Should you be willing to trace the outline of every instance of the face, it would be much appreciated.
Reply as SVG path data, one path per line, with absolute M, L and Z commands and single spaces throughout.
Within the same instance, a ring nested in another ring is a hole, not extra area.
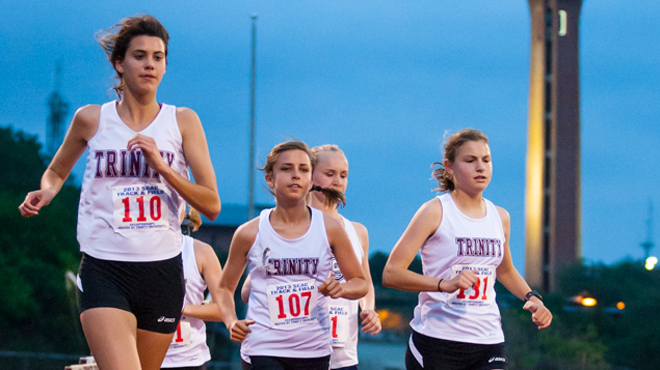
M 139 94 L 155 92 L 166 70 L 165 44 L 159 37 L 142 35 L 132 38 L 129 47 L 123 60 L 115 62 L 115 69 L 120 73 L 127 88 Z
M 456 189 L 471 193 L 481 192 L 485 190 L 492 178 L 492 166 L 490 149 L 487 142 L 481 141 L 467 141 L 458 148 L 454 162 L 445 161 L 444 165 L 451 177 Z
M 322 151 L 319 155 L 319 160 L 313 172 L 312 178 L 315 185 L 318 185 L 324 188 L 330 188 L 345 193 L 346 191 L 348 179 L 348 162 L 344 154 L 340 152 L 326 151 Z M 314 192 L 315 196 L 324 196 L 319 192 Z
M 276 198 L 280 199 L 281 197 L 303 199 L 308 193 L 312 185 L 311 176 L 311 162 L 307 152 L 300 150 L 288 150 L 280 154 L 273 168 L 273 173 L 265 173 L 265 178 L 268 185 L 275 194 Z

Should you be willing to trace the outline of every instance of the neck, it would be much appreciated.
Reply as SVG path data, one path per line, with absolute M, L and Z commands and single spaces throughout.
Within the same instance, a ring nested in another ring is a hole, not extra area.
M 479 192 L 474 194 L 470 194 L 458 189 L 454 189 L 450 194 L 455 203 L 461 207 L 459 208 L 466 209 L 479 210 L 483 209 L 484 205 L 483 201 L 482 192 Z
M 340 215 L 338 212 L 336 204 L 331 206 L 327 205 L 314 194 L 311 197 L 310 207 L 311 206 L 314 208 L 318 209 L 331 216 L 338 219 L 342 217 Z
M 276 207 L 273 210 L 271 214 L 271 221 L 274 220 L 289 224 L 296 224 L 304 221 L 310 219 L 310 213 L 307 206 L 304 202 L 298 202 L 294 203 L 282 202 L 278 200 L 276 203 Z
M 126 91 L 118 105 L 118 112 L 123 120 L 127 123 L 139 129 L 143 128 L 151 123 L 158 114 L 160 107 L 155 98 L 155 94 L 152 99 L 141 96 L 137 97 L 129 92 L 131 91 Z

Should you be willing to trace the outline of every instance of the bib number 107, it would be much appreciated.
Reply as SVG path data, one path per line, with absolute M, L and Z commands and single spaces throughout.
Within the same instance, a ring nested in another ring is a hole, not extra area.
M 292 317 L 299 317 L 302 311 L 304 316 L 309 316 L 309 309 L 312 293 L 308 291 L 300 293 L 300 298 L 297 293 L 293 293 L 288 295 L 288 305 L 289 310 L 288 314 Z M 277 317 L 279 319 L 284 319 L 288 318 L 287 312 L 285 312 L 285 300 L 284 295 L 280 295 L 275 297 L 278 304 L 279 313 Z M 304 299 L 304 303 L 301 308 L 301 298 Z
M 161 208 L 161 200 L 159 196 L 152 196 L 148 202 L 149 204 L 149 214 L 151 221 L 157 221 L 162 217 Z M 139 212 L 136 221 L 139 222 L 146 222 L 147 218 L 145 215 L 145 196 L 141 196 L 134 199 Z M 131 197 L 126 197 L 121 200 L 124 206 L 124 216 L 121 222 L 132 222 L 133 220 L 130 213 L 131 207 Z

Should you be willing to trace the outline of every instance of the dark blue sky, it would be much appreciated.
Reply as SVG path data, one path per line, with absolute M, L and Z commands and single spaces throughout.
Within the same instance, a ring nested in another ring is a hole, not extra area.
M 351 164 L 346 217 L 363 223 L 370 231 L 371 249 L 389 252 L 418 207 L 433 196 L 429 165 L 441 159 L 441 145 L 445 134 L 468 126 L 480 129 L 490 136 L 495 176 L 485 196 L 510 211 L 512 219 L 511 246 L 515 265 L 524 272 L 524 197 L 529 78 L 530 21 L 527 1 L 308 1 L 159 1 L 67 1 L 0 1 L 0 82 L 0 126 L 11 125 L 45 139 L 46 100 L 52 88 L 56 60 L 63 62 L 62 92 L 73 109 L 89 103 L 100 104 L 112 98 L 113 71 L 92 36 L 128 15 L 148 12 L 160 19 L 171 33 L 169 67 L 159 91 L 159 101 L 195 109 L 205 126 L 223 203 L 247 203 L 250 43 L 250 14 L 258 13 L 257 132 L 257 160 L 261 164 L 272 146 L 292 136 L 313 145 L 336 143 L 345 150 Z M 649 202 L 656 207 L 655 235 L 660 237 L 660 127 L 660 43 L 656 42 L 660 29 L 660 1 L 585 1 L 581 19 L 582 253 L 588 261 L 614 262 L 627 257 L 642 258 L 640 244 L 646 237 Z M 258 173 L 257 202 L 271 202 Z

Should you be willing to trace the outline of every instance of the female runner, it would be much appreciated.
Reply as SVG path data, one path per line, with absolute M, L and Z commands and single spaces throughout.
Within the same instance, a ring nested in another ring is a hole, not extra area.
M 79 274 L 81 323 L 89 346 L 101 370 L 126 369 L 154 370 L 159 368 L 179 321 L 184 295 L 181 256 L 182 237 L 179 224 L 179 213 L 186 201 L 210 219 L 216 218 L 220 210 L 220 201 L 203 128 L 194 110 L 158 103 L 156 97 L 158 87 L 166 69 L 168 33 L 159 21 L 150 15 L 125 18 L 118 25 L 119 31 L 115 34 L 108 31 L 98 39 L 116 72 L 120 83 L 115 87 L 120 99 L 101 105 L 88 105 L 77 110 L 63 143 L 42 177 L 40 190 L 30 192 L 19 208 L 22 215 L 28 217 L 34 216 L 55 197 L 84 150 L 89 149 L 82 185 L 78 218 L 78 240 L 83 254 Z M 188 179 L 187 166 L 193 173 L 195 184 Z
M 185 303 L 181 319 L 162 364 L 160 369 L 177 370 L 206 370 L 206 362 L 212 360 L 207 342 L 205 321 L 222 321 L 216 303 L 204 303 L 204 293 L 208 286 L 217 286 L 221 276 L 222 268 L 215 252 L 210 245 L 184 234 L 182 249 L 183 270 L 185 279 Z M 198 212 L 193 208 L 186 217 L 193 226 L 193 232 L 198 230 L 202 222 Z
M 368 294 L 359 300 L 359 304 L 362 310 L 359 314 L 363 332 L 375 335 L 381 331 L 381 322 L 375 310 L 375 298 L 374 289 L 370 274 L 368 255 L 368 235 L 367 230 L 362 224 L 350 221 L 338 213 L 337 204 L 327 204 L 325 195 L 321 192 L 314 191 L 311 196 L 310 205 L 338 220 L 344 227 L 352 243 L 354 252 L 362 264 L 369 286 Z M 329 309 L 331 319 L 333 352 L 331 358 L 331 369 L 340 369 L 344 370 L 357 369 L 358 360 L 357 351 L 358 329 L 358 301 L 339 298 L 330 300 Z M 348 162 L 342 150 L 335 145 L 324 145 L 312 148 L 317 162 L 312 174 L 313 183 L 323 188 L 329 188 L 345 193 L 348 181 Z M 344 282 L 343 276 L 333 263 L 334 278 L 340 282 Z
M 218 290 L 220 312 L 234 342 L 241 342 L 241 356 L 249 358 L 251 365 L 243 361 L 244 368 L 263 369 L 328 369 L 331 351 L 330 323 L 326 296 L 333 298 L 359 299 L 367 293 L 368 288 L 366 279 L 342 225 L 334 218 L 306 205 L 306 198 L 312 186 L 313 157 L 307 145 L 301 142 L 293 141 L 280 144 L 271 150 L 264 167 L 265 179 L 276 200 L 275 208 L 262 211 L 260 216 L 240 226 L 232 239 L 228 258 Z M 232 296 L 247 262 L 252 286 L 246 319 L 238 321 Z M 332 275 L 332 254 L 347 282 L 340 285 Z M 329 202 L 340 200 L 344 195 L 330 189 L 323 189 Z
M 357 369 L 358 359 L 357 352 L 358 330 L 358 315 L 362 320 L 362 331 L 374 335 L 378 334 L 382 329 L 379 317 L 375 310 L 375 296 L 370 274 L 368 255 L 368 235 L 367 230 L 362 224 L 348 220 L 338 213 L 337 204 L 327 204 L 325 195 L 321 192 L 315 191 L 310 194 L 310 205 L 315 208 L 321 210 L 339 221 L 344 227 L 352 243 L 354 252 L 362 264 L 369 287 L 367 295 L 359 300 L 362 311 L 358 314 L 358 301 L 340 298 L 329 300 L 329 310 L 331 325 L 333 351 L 331 357 L 331 369 L 346 370 Z M 314 185 L 345 193 L 348 180 L 348 162 L 342 150 L 335 145 L 325 145 L 312 148 L 312 152 L 315 156 L 316 164 L 312 173 L 312 180 Z M 250 291 L 250 275 L 242 287 L 241 296 L 244 302 L 248 303 Z M 341 283 L 345 282 L 333 258 L 333 266 L 334 278 Z
M 495 205 L 481 196 L 491 180 L 492 172 L 491 155 L 486 135 L 477 130 L 465 129 L 450 137 L 445 145 L 444 162 L 433 172 L 440 185 L 436 190 L 447 193 L 425 203 L 417 212 L 392 251 L 383 272 L 383 285 L 397 289 L 420 292 L 419 301 L 410 324 L 413 331 L 406 354 L 406 369 L 506 369 L 506 364 L 499 310 L 495 301 L 494 279 L 499 280 L 510 292 L 525 302 L 523 308 L 532 312 L 532 321 L 542 330 L 550 325 L 552 316 L 537 292 L 532 291 L 512 264 L 509 246 L 510 218 L 507 211 Z M 410 271 L 408 267 L 418 251 L 421 252 L 424 276 Z

